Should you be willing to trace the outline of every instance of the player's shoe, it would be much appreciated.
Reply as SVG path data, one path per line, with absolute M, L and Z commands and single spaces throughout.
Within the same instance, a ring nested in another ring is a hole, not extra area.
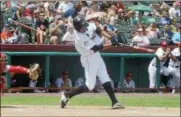
M 65 92 L 62 92 L 61 99 L 60 104 L 61 102 L 61 108 L 64 108 L 67 104 L 69 99 L 68 98 L 67 96 L 66 98 Z
M 124 109 L 125 107 L 118 102 L 117 101 L 114 105 L 113 103 L 112 109 Z
M 37 64 L 33 64 L 29 69 L 29 75 L 30 79 L 35 80 L 37 80 L 39 76 L 38 72 L 37 71 L 39 67 L 39 64 L 35 63 Z

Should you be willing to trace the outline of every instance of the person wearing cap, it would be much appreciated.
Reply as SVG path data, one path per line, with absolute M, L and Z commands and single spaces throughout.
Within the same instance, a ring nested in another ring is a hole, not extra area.
M 177 47 L 172 51 L 169 53 L 170 60 L 169 62 L 168 69 L 169 73 L 172 77 L 169 81 L 167 86 L 171 88 L 172 89 L 172 93 L 175 93 L 176 89 L 174 88 L 180 88 L 180 68 L 181 56 L 181 52 L 180 43 L 178 43 L 178 47 Z
M 134 92 L 135 90 L 135 83 L 133 79 L 133 76 L 131 72 L 128 72 L 126 75 L 125 80 L 124 78 L 124 83 L 123 92 L 127 92 L 126 93 L 130 92 Z M 122 84 L 119 82 L 118 85 L 119 90 L 121 87 L 120 85 Z
M 143 34 L 143 30 L 143 29 L 141 28 L 137 29 L 136 34 L 136 35 L 134 38 L 133 36 L 132 43 L 136 43 L 138 47 L 139 46 L 149 46 L 150 44 L 150 42 L 147 36 Z
M 172 50 L 168 47 L 168 43 L 166 41 L 162 41 L 161 43 L 161 47 L 158 48 L 155 53 L 158 58 L 160 62 L 160 75 L 168 76 L 169 74 L 168 68 L 165 66 L 164 66 L 169 57 L 170 51 Z M 150 81 L 149 86 L 150 89 L 155 88 L 156 80 L 156 74 L 157 70 L 156 57 L 154 57 L 150 63 L 148 67 L 149 81 Z
M 172 42 L 175 44 L 180 43 L 181 39 L 180 40 L 181 36 L 181 26 L 178 27 L 178 32 L 175 33 L 172 38 Z
M 62 77 L 56 79 L 55 83 L 58 88 L 63 88 L 67 87 L 72 88 L 72 82 L 70 78 L 69 79 L 69 74 L 67 70 L 66 70 L 62 72 Z
M 50 36 L 51 34 L 50 42 L 54 44 L 55 45 L 59 43 L 60 43 L 61 39 L 61 38 L 63 35 L 63 29 L 62 31 L 64 24 L 64 23 L 61 15 L 57 15 L 55 18 L 55 21 L 54 22 L 50 24 L 49 29 L 50 27 L 49 31 L 50 29 Z

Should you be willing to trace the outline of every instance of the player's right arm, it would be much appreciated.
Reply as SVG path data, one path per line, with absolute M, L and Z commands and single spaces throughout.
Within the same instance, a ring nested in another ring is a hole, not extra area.
M 167 60 L 170 50 L 170 48 L 167 48 L 167 50 L 166 54 L 163 55 L 162 50 L 161 52 L 161 48 L 159 48 L 156 52 L 156 54 L 160 61 L 164 61 L 163 62 Z

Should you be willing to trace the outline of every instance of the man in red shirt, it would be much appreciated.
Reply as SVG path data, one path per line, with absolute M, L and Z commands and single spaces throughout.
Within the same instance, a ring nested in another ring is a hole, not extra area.
M 8 40 L 8 38 L 12 37 L 13 35 L 13 34 L 9 29 L 9 25 L 5 25 L 3 32 L 1 34 L 1 42 L 4 43 Z

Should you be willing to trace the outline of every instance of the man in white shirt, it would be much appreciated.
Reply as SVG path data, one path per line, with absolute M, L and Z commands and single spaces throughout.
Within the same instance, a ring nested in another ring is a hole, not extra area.
M 126 92 L 134 92 L 135 90 L 135 82 L 132 80 L 133 76 L 131 72 L 129 72 L 126 74 L 126 78 L 124 80 L 124 86 L 123 91 Z M 121 88 L 120 84 L 121 84 L 119 81 L 118 86 L 119 90 Z
M 172 75 L 173 78 L 169 80 L 168 87 L 173 88 L 172 93 L 175 93 L 176 89 L 175 91 L 175 88 L 180 88 L 180 62 L 181 56 L 180 57 L 181 53 L 180 49 L 181 51 L 180 44 L 179 42 L 177 49 L 176 47 L 172 52 L 170 52 L 169 56 L 170 54 L 170 60 L 168 68 L 169 74 Z
M 180 7 L 176 5 L 176 2 L 174 2 L 173 5 L 174 6 L 170 8 L 169 11 L 170 18 L 172 19 L 180 17 Z
M 62 14 L 65 18 L 66 16 L 66 18 L 70 16 L 73 17 L 75 13 L 74 6 L 72 3 L 73 2 L 68 1 L 64 1 L 60 3 L 57 10 L 57 13 Z
M 160 74 L 163 75 L 167 76 L 169 75 L 168 68 L 164 66 L 164 65 L 168 58 L 170 52 L 170 48 L 168 48 L 168 43 L 166 41 L 162 41 L 161 43 L 161 47 L 157 49 L 156 53 L 155 53 L 158 58 L 160 61 Z M 156 61 L 156 57 L 154 57 L 150 63 L 148 68 L 149 78 L 150 83 L 149 88 L 155 88 L 156 78 L 156 72 L 157 68 Z
M 149 46 L 150 43 L 148 37 L 143 35 L 143 29 L 141 28 L 140 27 L 137 31 L 137 35 L 134 37 L 133 38 L 132 43 L 136 43 L 138 47 L 139 46 Z
M 58 88 L 60 88 L 67 87 L 72 88 L 72 82 L 69 78 L 69 75 L 67 70 L 63 72 L 62 73 L 62 77 L 58 78 L 57 78 L 55 83 Z
M 70 45 L 74 44 L 73 33 L 74 29 L 72 24 L 70 22 L 67 26 L 67 31 L 63 36 L 62 40 L 64 44 L 69 44 Z

